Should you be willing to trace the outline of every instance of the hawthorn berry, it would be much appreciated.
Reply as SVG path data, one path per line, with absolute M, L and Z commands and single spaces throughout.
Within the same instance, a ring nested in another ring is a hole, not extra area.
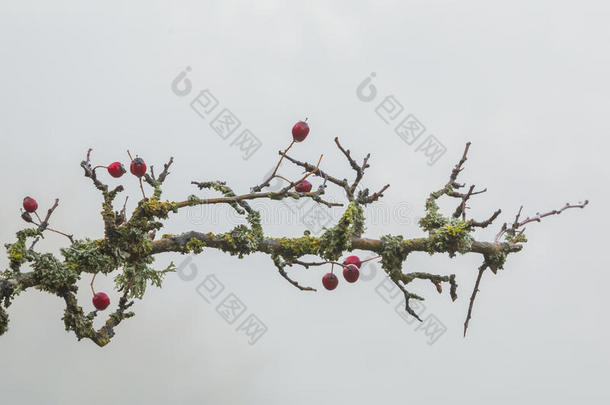
M 123 165 L 119 162 L 114 162 L 107 166 L 107 169 L 109 173 L 112 177 L 118 178 L 122 176 L 126 171 Z
M 146 172 L 147 167 L 143 159 L 139 157 L 136 157 L 136 158 L 132 160 L 130 167 L 130 172 L 134 175 L 138 177 L 142 177 Z
M 94 306 L 98 310 L 104 310 L 108 307 L 110 303 L 110 299 L 108 295 L 102 292 L 97 292 L 93 297 L 92 301 Z
M 302 142 L 307 136 L 310 130 L 309 126 L 306 122 L 302 121 L 299 121 L 293 126 L 292 131 L 293 138 L 295 142 Z
M 300 193 L 305 193 L 310 192 L 312 188 L 312 184 L 306 180 L 304 180 L 295 185 L 295 191 L 299 192 Z
M 323 276 L 322 281 L 324 287 L 328 290 L 333 290 L 337 287 L 338 283 L 338 278 L 332 273 L 328 273 Z
M 353 283 L 357 281 L 359 277 L 359 271 L 358 267 L 354 264 L 350 264 L 343 268 L 343 275 L 346 281 Z
M 358 256 L 352 255 L 353 256 L 349 256 L 345 259 L 343 264 L 345 265 L 349 265 L 351 264 L 355 265 L 358 269 L 361 267 L 361 261 Z
M 23 207 L 26 212 L 31 213 L 36 211 L 38 207 L 38 203 L 35 199 L 28 196 L 24 198 L 23 203 Z

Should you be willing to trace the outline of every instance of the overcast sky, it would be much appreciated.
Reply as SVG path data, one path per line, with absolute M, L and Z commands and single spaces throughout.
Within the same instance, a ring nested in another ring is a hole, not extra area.
M 190 181 L 225 180 L 240 193 L 261 180 L 291 140 L 290 127 L 308 116 L 311 135 L 290 153 L 301 160 L 314 161 L 323 153 L 322 168 L 341 178 L 354 175 L 332 142 L 335 135 L 359 158 L 372 154 L 364 185 L 375 189 L 392 184 L 379 205 L 369 209 L 368 238 L 387 234 L 422 235 L 416 224 L 428 192 L 444 185 L 467 140 L 473 142 L 462 180 L 489 190 L 472 200 L 470 215 L 483 220 L 499 207 L 504 213 L 490 229 L 476 233 L 477 239 L 491 240 L 503 221 L 511 221 L 521 204 L 529 216 L 587 198 L 592 202 L 585 210 L 571 210 L 528 227 L 529 242 L 521 253 L 509 257 L 503 272 L 484 275 L 467 339 L 462 338 L 462 327 L 481 256 L 472 254 L 454 258 L 411 254 L 404 270 L 457 275 L 459 300 L 453 302 L 424 281 L 413 290 L 427 299 L 420 308 L 430 330 L 394 311 L 400 300 L 385 290 L 379 266 L 369 266 L 358 283 L 315 293 L 298 291 L 278 275 L 269 257 L 259 254 L 239 260 L 212 249 L 194 258 L 170 254 L 159 256 L 155 265 L 182 264 L 182 272 L 169 275 L 162 289 L 150 288 L 143 301 L 135 303 L 136 316 L 120 325 L 113 341 L 103 349 L 64 331 L 62 300 L 45 293 L 27 290 L 9 308 L 10 331 L 0 338 L 0 395 L 4 404 L 204 403 L 217 404 L 307 404 L 418 402 L 424 404 L 609 403 L 607 384 L 610 367 L 608 312 L 608 142 L 610 3 L 602 1 L 333 1 L 150 1 L 5 1 L 0 6 L 1 148 L 0 240 L 9 243 L 24 225 L 18 214 L 23 196 L 34 195 L 45 210 L 57 196 L 61 201 L 51 225 L 81 238 L 101 236 L 100 195 L 83 176 L 79 164 L 90 146 L 96 165 L 127 159 L 128 148 L 159 168 L 172 155 L 176 160 L 165 190 L 167 199 L 180 200 L 196 192 Z M 339 218 L 341 210 L 258 202 L 268 236 L 296 236 Z M 168 221 L 167 234 L 190 230 L 224 232 L 240 221 L 226 209 L 188 210 Z M 288 270 L 299 282 L 319 288 L 325 268 Z M 217 310 L 224 300 L 237 298 L 245 309 L 231 324 Z M 239 327 L 251 315 L 267 328 L 254 343 Z M 228 113 L 241 124 L 232 132 L 214 131 L 214 118 Z M 405 140 L 394 131 L 398 124 L 415 118 L 423 130 Z M 37 247 L 55 253 L 67 241 L 52 233 Z M 84 276 L 79 294 L 81 306 L 91 311 L 89 278 Z M 124 178 L 131 210 L 140 194 L 132 176 Z M 204 279 L 225 287 L 215 297 L 204 299 Z M 110 278 L 99 277 L 95 286 L 117 300 Z M 205 90 L 208 113 L 196 112 L 190 105 Z M 242 150 L 244 138 L 257 140 L 258 148 Z M 425 156 L 429 141 L 445 153 Z M 294 178 L 300 172 L 285 164 L 281 173 Z M 329 190 L 329 196 L 340 200 L 341 193 Z M 187 79 L 171 84 L 184 71 Z M 452 213 L 453 201 L 442 205 Z

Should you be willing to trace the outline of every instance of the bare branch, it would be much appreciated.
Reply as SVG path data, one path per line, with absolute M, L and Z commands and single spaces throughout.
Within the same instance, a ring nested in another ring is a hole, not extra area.
M 73 242 L 74 244 L 73 235 L 65 233 L 55 229 L 48 226 L 50 218 L 53 213 L 58 206 L 59 202 L 57 198 L 52 206 L 47 212 L 45 219 L 43 220 L 39 217 L 37 213 L 36 214 L 37 218 L 39 219 L 38 230 L 40 232 L 47 230 L 64 236 L 68 238 L 72 244 Z M 33 250 L 34 247 L 38 240 L 37 238 L 32 244 L 29 250 Z M 30 220 L 29 222 L 36 224 L 35 222 Z
M 486 220 L 481 222 L 474 220 L 469 220 L 468 222 L 469 226 L 476 227 L 485 228 L 488 226 L 500 215 L 501 211 L 502 210 L 498 209 L 491 216 L 491 217 Z
M 456 182 L 459 173 L 463 170 L 463 166 L 467 159 L 467 156 L 471 143 L 467 142 L 461 159 L 459 161 L 454 167 L 447 183 L 441 189 L 431 193 L 426 201 L 427 206 L 444 195 L 448 195 L 452 197 L 461 198 L 465 201 L 464 198 L 467 200 L 471 195 L 477 194 L 487 191 L 473 192 L 474 186 L 471 187 L 472 190 L 465 194 L 455 192 L 454 190 L 465 186 Z M 463 210 L 460 210 L 457 216 L 458 218 Z
M 513 236 L 517 233 L 517 231 L 525 225 L 532 222 L 541 222 L 541 219 L 553 215 L 559 215 L 565 210 L 572 208 L 583 208 L 588 205 L 589 201 L 588 199 L 581 203 L 575 204 L 566 203 L 562 208 L 556 210 L 552 210 L 548 212 L 542 214 L 538 213 L 533 217 L 527 217 L 525 220 L 519 221 L 523 207 L 522 205 L 519 210 L 511 227 L 508 229 L 506 222 L 500 231 L 497 235 L 495 239 L 496 242 L 506 233 Z M 518 234 L 522 234 L 522 232 Z
M 279 274 L 295 287 L 302 291 L 317 291 L 315 288 L 302 286 L 297 282 L 289 277 L 285 270 L 285 265 L 291 263 L 283 263 L 278 255 L 273 255 L 272 258 L 276 267 L 278 270 Z
M 471 143 L 472 142 L 467 142 L 461 159 L 460 160 L 456 165 L 452 171 L 450 178 L 447 184 L 450 185 L 454 185 L 460 172 L 464 169 L 462 167 L 465 162 L 466 162 L 467 158 L 467 156 Z
M 464 338 L 466 335 L 467 329 L 471 318 L 474 301 L 478 292 L 481 279 L 484 271 L 487 267 L 487 263 L 483 263 L 478 270 L 478 274 L 472 294 L 471 294 L 469 307 L 466 319 L 464 323 Z
M 363 168 L 357 164 L 353 158 L 351 156 L 350 151 L 343 148 L 338 139 L 336 136 L 334 140 L 337 146 L 340 150 L 345 156 L 350 164 L 350 165 L 359 175 L 363 170 Z M 366 161 L 367 161 L 369 156 L 368 155 L 364 162 L 366 165 Z

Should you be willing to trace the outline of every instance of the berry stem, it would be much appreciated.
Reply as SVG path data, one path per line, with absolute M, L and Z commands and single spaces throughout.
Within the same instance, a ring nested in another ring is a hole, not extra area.
M 40 223 L 43 223 L 42 219 L 40 217 L 36 211 L 34 213 Z
M 90 284 L 91 289 L 94 296 L 96 295 L 95 291 L 93 287 L 94 281 L 96 277 L 97 273 L 94 273 L 92 280 Z
M 145 194 L 145 192 L 143 186 L 142 178 L 140 176 L 139 178 L 139 182 L 141 191 L 144 199 L 146 199 L 147 198 Z
M 276 174 L 280 166 L 282 161 L 295 142 L 294 138 L 293 140 L 290 144 L 284 151 L 277 164 L 275 168 L 271 177 L 276 177 Z
M 361 263 L 363 263 L 373 260 L 383 257 L 380 255 L 377 256 L 375 256 L 361 261 Z
M 131 154 L 129 150 L 127 150 L 127 153 L 131 161 L 133 161 L 132 155 Z
M 280 175 L 275 175 L 275 177 L 285 180 L 287 182 L 292 184 L 293 182 L 290 180 Z
M 93 168 L 92 170 L 94 171 L 99 168 L 103 168 L 108 169 L 108 167 L 106 166 L 100 165 L 98 165 L 94 167 Z

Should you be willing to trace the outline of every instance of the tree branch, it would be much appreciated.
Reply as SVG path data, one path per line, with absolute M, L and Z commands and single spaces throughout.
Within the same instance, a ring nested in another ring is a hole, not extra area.
M 367 260 L 381 258 L 382 269 L 404 294 L 406 312 L 422 321 L 409 304 L 410 300 L 424 300 L 422 296 L 406 289 L 415 280 L 427 280 L 442 294 L 442 283 L 449 283 L 451 300 L 457 300 L 457 276 L 417 272 L 403 272 L 403 265 L 411 252 L 460 254 L 473 253 L 482 255 L 484 259 L 474 287 L 464 327 L 466 333 L 483 272 L 488 267 L 494 272 L 503 267 L 508 256 L 521 250 L 525 241 L 524 225 L 571 208 L 585 208 L 588 201 L 520 220 L 521 209 L 510 227 L 505 223 L 494 241 L 476 240 L 472 234 L 474 228 L 486 228 L 502 213 L 498 209 L 485 221 L 466 220 L 466 204 L 472 196 L 483 193 L 486 189 L 475 191 L 474 184 L 464 193 L 456 191 L 466 185 L 457 183 L 457 178 L 467 159 L 470 143 L 466 144 L 462 157 L 452 169 L 448 182 L 440 189 L 429 194 L 425 204 L 426 214 L 418 224 L 426 235 L 408 239 L 400 235 L 385 235 L 378 239 L 362 237 L 366 223 L 363 206 L 377 201 L 390 186 L 386 184 L 373 194 L 366 188 L 356 192 L 369 165 L 370 153 L 358 164 L 350 152 L 335 137 L 335 144 L 356 174 L 353 182 L 331 175 L 320 168 L 322 155 L 316 165 L 296 160 L 286 154 L 294 143 L 280 153 L 280 158 L 271 175 L 259 185 L 251 188 L 249 193 L 238 195 L 223 181 L 191 182 L 199 188 L 218 192 L 222 196 L 211 198 L 190 197 L 182 201 L 161 201 L 162 188 L 174 159 L 169 159 L 160 175 L 155 177 L 153 165 L 143 179 L 155 190 L 150 198 L 142 198 L 128 220 L 125 213 L 127 198 L 121 211 L 115 211 L 112 204 L 124 187 L 120 185 L 111 190 L 99 179 L 91 162 L 91 148 L 81 163 L 85 175 L 102 194 L 102 216 L 105 231 L 103 238 L 75 240 L 68 234 L 71 245 L 61 250 L 61 258 L 49 253 L 39 253 L 34 248 L 43 231 L 50 230 L 48 222 L 59 201 L 49 209 L 45 219 L 36 224 L 28 213 L 21 214 L 25 221 L 37 226 L 18 231 L 16 242 L 6 245 L 10 268 L 0 274 L 0 334 L 6 333 L 8 322 L 7 308 L 18 294 L 33 287 L 61 297 L 66 303 L 63 320 L 67 330 L 74 332 L 78 339 L 86 338 L 103 347 L 115 335 L 115 329 L 123 320 L 134 316 L 128 310 L 133 304 L 130 298 L 143 298 L 148 285 L 161 286 L 162 276 L 174 269 L 173 263 L 165 270 L 159 271 L 151 267 L 156 255 L 170 252 L 199 253 L 206 249 L 217 249 L 240 258 L 255 253 L 269 254 L 282 277 L 299 290 L 316 291 L 313 287 L 304 286 L 287 274 L 286 266 L 300 265 L 306 268 L 337 264 L 344 267 L 340 259 L 345 253 L 359 250 L 372 252 L 379 256 Z M 308 232 L 299 237 L 272 237 L 264 234 L 260 213 L 248 203 L 257 199 L 276 200 L 309 198 L 328 207 L 344 205 L 322 199 L 328 182 L 345 190 L 348 203 L 341 217 L 318 236 L 313 236 Z M 244 217 L 246 222 L 219 234 L 194 231 L 187 231 L 177 235 L 167 234 L 154 241 L 156 231 L 163 227 L 163 221 L 186 206 L 228 204 Z M 100 311 L 84 312 L 77 302 L 78 281 L 86 274 L 114 274 L 116 290 L 124 293 L 101 329 L 93 329 L 93 321 Z M 283 159 L 305 169 L 305 173 L 295 182 L 277 173 Z M 294 191 L 294 186 L 311 175 L 325 179 L 316 191 L 302 193 Z M 460 199 L 459 205 L 451 215 L 444 215 L 435 201 L 443 196 Z M 276 176 L 288 183 L 278 191 L 263 191 Z M 319 257 L 322 261 L 307 261 L 301 258 L 308 255 Z M 498 241 L 503 234 L 510 235 L 505 242 Z M 21 272 L 23 265 L 29 266 L 31 271 Z M 33 240 L 29 249 L 25 247 L 29 239 Z

